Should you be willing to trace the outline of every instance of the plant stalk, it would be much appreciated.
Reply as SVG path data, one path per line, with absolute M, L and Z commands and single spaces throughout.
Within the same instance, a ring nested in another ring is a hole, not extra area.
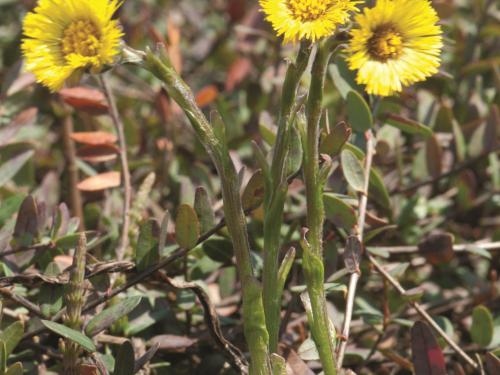
M 328 63 L 332 54 L 332 45 L 330 40 L 319 44 L 312 70 L 311 84 L 306 109 L 307 126 L 304 153 L 304 177 L 306 190 L 307 208 L 307 225 L 308 229 L 307 238 L 308 243 L 304 246 L 303 259 L 304 275 L 311 304 L 312 321 L 309 322 L 314 340 L 318 351 L 325 375 L 336 375 L 334 352 L 334 338 L 326 308 L 326 300 L 324 288 L 323 239 L 324 210 L 323 197 L 324 180 L 321 176 L 319 162 L 319 149 L 320 121 L 322 114 L 322 105 L 325 79 Z
M 143 66 L 150 71 L 164 83 L 169 94 L 184 111 L 191 123 L 199 139 L 206 149 L 213 161 L 221 179 L 226 224 L 231 237 L 242 287 L 243 303 L 243 317 L 244 331 L 251 355 L 250 375 L 267 375 L 271 373 L 270 361 L 268 354 L 268 345 L 269 337 L 266 329 L 261 286 L 255 277 L 251 263 L 246 221 L 239 191 L 239 180 L 235 169 L 223 140 L 215 131 L 196 104 L 195 98 L 190 89 L 177 73 L 166 55 L 158 56 L 149 51 L 145 57 Z
M 122 228 L 120 242 L 116 250 L 116 257 L 118 261 L 123 260 L 129 241 L 130 211 L 132 191 L 131 183 L 131 179 L 128 161 L 127 150 L 127 145 L 125 135 L 124 126 L 118 111 L 115 98 L 107 80 L 103 75 L 99 75 L 99 81 L 109 104 L 109 113 L 111 117 L 117 133 L 120 149 L 120 156 L 124 193 L 124 204 L 122 214 Z
M 264 242 L 263 289 L 264 309 L 266 317 L 266 324 L 269 335 L 269 351 L 273 353 L 277 352 L 279 337 L 281 302 L 283 289 L 278 287 L 279 257 L 281 230 L 285 200 L 288 186 L 286 182 L 285 169 L 285 163 L 289 148 L 292 112 L 301 78 L 308 64 L 310 53 L 310 47 L 309 43 L 303 43 L 299 50 L 296 62 L 289 65 L 283 86 L 280 111 L 278 122 L 278 132 L 271 165 L 271 179 L 269 189 L 265 190 Z
M 86 241 L 86 236 L 82 232 L 73 258 L 73 263 L 67 291 L 65 295 L 65 303 L 67 308 L 64 320 L 65 325 L 70 328 L 80 332 L 82 324 L 81 316 L 83 307 L 85 303 L 84 292 L 86 257 L 87 248 Z M 80 352 L 80 346 L 76 343 L 66 338 L 63 343 L 63 361 L 64 373 L 70 375 L 78 375 L 80 372 L 78 366 L 78 360 Z

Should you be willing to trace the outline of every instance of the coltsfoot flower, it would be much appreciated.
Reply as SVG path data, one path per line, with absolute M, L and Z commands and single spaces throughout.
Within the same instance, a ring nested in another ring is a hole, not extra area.
M 403 87 L 424 80 L 437 72 L 440 64 L 440 56 L 443 44 L 442 39 L 442 30 L 437 24 L 439 19 L 429 0 L 378 0 L 376 6 L 372 8 L 365 8 L 363 13 L 358 14 L 355 19 L 357 26 L 351 32 L 348 61 L 350 69 L 357 70 L 357 82 L 366 85 L 366 91 L 371 94 L 386 96 L 402 91 Z
M 267 19 L 272 25 L 279 36 L 283 35 L 285 43 L 306 39 L 314 42 L 324 37 L 332 35 L 337 27 L 347 22 L 350 17 L 350 13 L 357 10 L 356 5 L 362 1 L 356 0 L 259 0 Z
M 123 33 L 117 21 L 112 18 L 117 9 L 121 4 L 121 0 L 40 0 L 33 12 L 27 14 L 24 20 L 22 49 L 26 63 L 26 70 L 32 72 L 36 77 L 38 82 L 46 86 L 53 91 L 59 90 L 67 79 L 78 77 L 87 70 L 93 73 L 99 73 L 106 64 L 111 64 L 120 51 L 120 44 Z

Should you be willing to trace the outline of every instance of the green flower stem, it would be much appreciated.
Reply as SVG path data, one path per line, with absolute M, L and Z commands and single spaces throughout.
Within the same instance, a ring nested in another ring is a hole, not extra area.
M 282 91 L 281 105 L 278 123 L 278 130 L 271 168 L 271 180 L 268 188 L 265 193 L 264 242 L 263 288 L 264 298 L 264 308 L 266 316 L 266 323 L 269 334 L 269 349 L 270 353 L 277 352 L 280 321 L 281 300 L 283 289 L 279 287 L 278 279 L 280 238 L 284 207 L 287 190 L 285 171 L 285 162 L 289 147 L 292 109 L 295 103 L 297 91 L 302 76 L 308 64 L 311 48 L 309 43 L 302 43 L 295 63 L 290 64 L 287 71 Z
M 308 229 L 307 238 L 308 243 L 304 247 L 303 260 L 304 274 L 311 305 L 312 314 L 311 331 L 326 375 L 336 375 L 336 370 L 334 354 L 334 339 L 327 313 L 324 286 L 324 267 L 322 259 L 323 251 L 323 241 L 324 208 L 322 195 L 325 182 L 319 167 L 319 147 L 320 125 L 325 77 L 328 63 L 332 54 L 332 41 L 326 41 L 319 45 L 313 66 L 310 91 L 306 107 L 307 128 L 304 153 L 304 174 L 307 203 L 307 225 Z
M 261 286 L 254 276 L 250 256 L 250 250 L 245 217 L 240 197 L 238 177 L 225 144 L 216 134 L 213 128 L 200 110 L 190 89 L 177 73 L 166 55 L 158 56 L 148 50 L 143 66 L 163 81 L 169 94 L 182 108 L 189 119 L 198 137 L 211 157 L 213 161 L 221 179 L 226 224 L 232 240 L 239 274 L 242 286 L 244 332 L 249 347 L 251 358 L 250 375 L 267 375 L 271 373 L 270 361 L 268 354 L 268 345 L 269 337 L 266 328 Z

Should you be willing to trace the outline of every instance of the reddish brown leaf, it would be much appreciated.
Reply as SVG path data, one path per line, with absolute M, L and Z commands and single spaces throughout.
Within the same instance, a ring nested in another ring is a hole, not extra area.
M 114 134 L 106 132 L 100 131 L 96 131 L 94 132 L 80 132 L 72 133 L 70 137 L 76 142 L 88 145 L 105 145 L 115 143 L 117 142 L 117 138 Z
M 167 122 L 171 120 L 172 114 L 172 110 L 170 102 L 167 94 L 165 90 L 162 88 L 159 92 L 156 98 L 156 103 L 155 103 L 157 110 L 159 113 L 163 121 Z
M 112 144 L 107 144 L 105 145 L 88 145 L 81 148 L 77 151 L 77 156 L 81 159 L 88 162 L 93 163 L 98 163 L 110 161 L 116 159 L 119 152 L 120 151 L 118 147 Z
M 236 86 L 240 83 L 250 74 L 252 66 L 251 60 L 247 58 L 239 58 L 233 62 L 229 69 L 225 85 L 225 91 L 229 92 L 233 91 Z
M 97 366 L 89 364 L 80 364 L 79 369 L 79 374 L 82 375 L 98 375 L 101 373 L 100 372 Z
M 435 265 L 439 264 L 448 263 L 454 256 L 454 252 L 453 248 L 454 238 L 452 234 L 448 233 L 435 233 L 428 236 L 421 241 L 418 245 L 419 251 L 427 260 L 430 264 Z
M 411 330 L 412 359 L 415 369 L 415 375 L 447 375 L 444 356 L 429 326 L 425 323 L 421 321 L 417 321 L 413 326 Z
M 217 99 L 219 92 L 216 86 L 214 85 L 208 85 L 203 88 L 197 93 L 196 97 L 196 101 L 199 107 L 203 108 L 214 102 Z
M 7 97 L 12 95 L 18 92 L 35 83 L 36 81 L 36 77 L 31 73 L 23 73 L 18 76 L 12 83 L 9 88 L 6 94 Z
M 244 17 L 245 13 L 245 10 L 246 0 L 229 0 L 226 8 L 228 13 L 229 13 L 231 21 L 236 22 L 240 20 Z
M 492 353 L 488 352 L 486 355 L 486 368 L 489 375 L 495 375 L 500 374 L 500 359 Z
M 77 186 L 78 190 L 90 192 L 100 191 L 120 186 L 121 182 L 121 174 L 118 172 L 108 172 L 93 176 L 88 178 L 80 182 Z
M 438 141 L 435 135 L 433 135 L 426 140 L 426 160 L 427 168 L 429 175 L 433 178 L 437 178 L 441 175 L 442 171 L 442 154 L 443 154 L 441 146 Z
M 36 119 L 38 113 L 38 109 L 34 107 L 27 108 L 29 109 L 24 110 L 17 115 L 12 121 L 10 125 L 13 126 L 25 126 L 31 124 L 33 124 Z
M 97 90 L 85 87 L 75 87 L 73 88 L 65 88 L 59 91 L 60 95 L 65 102 L 76 109 L 94 114 L 102 114 L 108 112 L 108 105 L 103 93 Z
M 291 350 L 287 359 L 287 374 L 294 375 L 313 375 L 314 373 L 307 365 L 299 356 L 295 351 Z
M 179 27 L 176 23 L 173 17 L 168 17 L 167 24 L 168 50 L 168 54 L 173 65 L 175 69 L 178 73 L 182 73 L 183 61 L 180 46 L 181 33 Z
M 169 352 L 181 353 L 186 351 L 190 347 L 196 344 L 197 340 L 185 336 L 181 336 L 173 335 L 165 334 L 167 335 L 160 335 L 153 337 L 148 343 L 150 346 L 159 345 L 157 349 Z

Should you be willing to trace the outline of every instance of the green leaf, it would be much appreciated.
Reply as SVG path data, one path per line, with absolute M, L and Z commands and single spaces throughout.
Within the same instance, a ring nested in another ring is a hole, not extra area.
M 200 224 L 198 218 L 194 209 L 190 206 L 186 204 L 183 204 L 179 207 L 176 219 L 176 240 L 179 245 L 183 248 L 190 249 L 196 246 L 198 240 L 200 235 Z
M 264 182 L 264 178 L 263 174 L 261 170 L 257 170 L 252 176 L 244 190 L 242 197 L 242 202 L 244 210 L 254 209 L 261 205 L 263 201 L 264 197 L 264 189 L 265 191 Z
M 425 144 L 426 160 L 427 172 L 430 177 L 437 179 L 441 175 L 443 167 L 442 164 L 442 157 L 443 153 L 442 148 L 436 136 L 433 135 L 427 139 Z
M 63 286 L 59 285 L 44 284 L 40 287 L 40 291 L 38 295 L 38 299 L 41 311 L 46 316 L 50 316 L 55 314 L 62 308 L 63 298 Z M 50 262 L 45 269 L 44 274 L 48 276 L 58 276 L 61 272 L 56 262 Z
M 418 122 L 398 115 L 392 114 L 388 114 L 385 123 L 392 126 L 397 128 L 407 133 L 416 135 L 420 135 L 427 138 L 433 135 L 433 132 L 431 128 Z
M 329 134 L 326 134 L 322 140 L 320 147 L 320 153 L 329 155 L 332 157 L 337 156 L 342 150 L 344 146 L 349 139 L 352 133 L 351 129 L 345 122 L 341 122 L 335 126 Z
M 472 244 L 465 246 L 465 251 L 469 253 L 483 257 L 489 260 L 493 259 L 491 253 L 487 250 L 483 248 L 482 248 L 478 245 Z
M 23 366 L 21 362 L 17 362 L 15 363 L 9 367 L 5 373 L 5 375 L 23 375 L 24 369 L 23 371 Z
M 9 356 L 20 341 L 24 333 L 24 325 L 21 321 L 16 321 L 10 325 L 4 330 L 0 334 L 0 340 L 4 342 L 6 346 L 6 353 L 7 357 Z
M 58 323 L 46 320 L 41 320 L 42 324 L 47 328 L 53 332 L 65 338 L 70 340 L 79 345 L 84 349 L 89 352 L 95 352 L 96 348 L 92 340 L 80 332 L 77 331 Z
M 396 225 L 384 225 L 386 226 L 379 227 L 367 232 L 364 237 L 364 242 L 367 243 L 372 239 L 382 233 L 389 230 L 394 230 L 398 228 L 398 226 Z
M 196 189 L 195 196 L 194 208 L 199 219 L 200 225 L 201 233 L 205 233 L 214 227 L 215 223 L 215 214 L 212 208 L 209 197 L 207 191 L 201 186 Z
M 6 370 L 7 366 L 7 353 L 6 344 L 4 341 L 0 340 L 0 374 L 4 374 Z
M 492 340 L 493 336 L 494 327 L 493 318 L 491 313 L 488 308 L 482 305 L 475 307 L 472 313 L 472 324 L 470 330 L 471 337 L 474 342 L 484 348 L 488 346 Z
M 21 247 L 30 246 L 38 235 L 39 219 L 37 204 L 33 196 L 29 195 L 23 201 L 19 209 L 14 230 L 13 238 L 15 246 L 13 247 Z
M 325 211 L 326 217 L 336 225 L 343 228 L 347 231 L 351 231 L 356 224 L 357 220 L 356 213 L 353 207 L 346 203 L 344 201 L 333 194 L 328 193 L 323 195 L 323 199 L 325 207 Z
M 2 187 L 14 177 L 22 168 L 34 154 L 34 150 L 29 150 L 18 155 L 12 158 L 0 166 L 0 187 Z
M 347 95 L 347 113 L 349 122 L 354 130 L 360 132 L 364 132 L 369 129 L 373 127 L 373 118 L 369 106 L 363 98 L 358 92 L 354 91 L 350 91 Z
M 78 244 L 81 234 L 82 233 L 72 233 L 74 234 L 69 234 L 58 238 L 55 242 L 56 247 L 62 250 L 67 250 L 74 249 Z M 96 232 L 94 231 L 88 231 L 84 232 L 89 242 L 90 242 L 91 238 L 95 238 Z
M 130 341 L 125 341 L 120 347 L 116 358 L 115 367 L 113 375 L 134 375 L 135 356 L 133 347 Z
M 137 269 L 141 271 L 152 265 L 157 263 L 159 259 L 158 239 L 160 233 L 160 229 L 157 221 L 153 219 L 148 219 L 145 223 L 141 225 L 138 239 L 136 247 L 136 259 Z
M 3 201 L 0 207 L 0 225 L 3 225 L 6 220 L 10 219 L 15 212 L 17 212 L 25 196 L 24 194 L 18 194 L 11 196 Z
M 334 59 L 334 64 L 329 65 L 329 72 L 332 78 L 334 84 L 338 90 L 342 98 L 346 99 L 349 92 L 354 91 L 359 91 L 361 90 L 359 86 L 356 82 L 355 76 L 355 72 L 350 69 L 349 68 L 345 60 L 340 56 L 336 56 Z
M 289 148 L 286 161 L 285 170 L 285 177 L 288 178 L 296 174 L 300 169 L 302 164 L 303 156 L 303 149 L 301 140 L 299 132 L 296 126 L 292 126 L 290 130 L 290 139 L 288 145 Z
M 456 121 L 452 121 L 452 127 L 454 136 L 454 140 L 455 148 L 457 159 L 458 161 L 462 162 L 465 160 L 467 153 L 467 146 L 466 144 L 464 135 L 460 126 Z
M 484 153 L 490 152 L 494 150 L 497 144 L 497 126 L 500 121 L 500 114 L 497 106 L 494 105 L 487 120 L 478 127 L 474 132 L 470 141 L 469 146 L 469 155 L 474 158 L 478 157 Z
M 380 205 L 389 213 L 391 212 L 391 202 L 390 197 L 383 179 L 379 172 L 374 167 L 370 170 L 369 193 L 370 199 L 372 199 Z
M 92 318 L 89 322 L 85 329 L 85 333 L 89 336 L 92 337 L 111 326 L 113 324 L 119 319 L 133 311 L 140 302 L 143 297 L 137 296 L 131 297 L 121 301 L 114 305 L 104 310 Z
M 230 263 L 233 255 L 233 250 L 232 243 L 228 240 L 224 238 L 220 237 L 213 237 L 203 243 L 203 250 L 209 258 L 217 262 L 221 263 L 226 264 Z
M 357 157 L 350 150 L 344 149 L 341 153 L 341 162 L 344 175 L 347 181 L 352 188 L 361 193 L 364 189 L 364 171 L 363 167 Z
M 196 296 L 191 290 L 187 289 L 178 289 L 176 295 L 177 293 L 176 300 L 176 304 L 178 308 L 184 311 L 189 311 L 193 309 L 196 303 Z

